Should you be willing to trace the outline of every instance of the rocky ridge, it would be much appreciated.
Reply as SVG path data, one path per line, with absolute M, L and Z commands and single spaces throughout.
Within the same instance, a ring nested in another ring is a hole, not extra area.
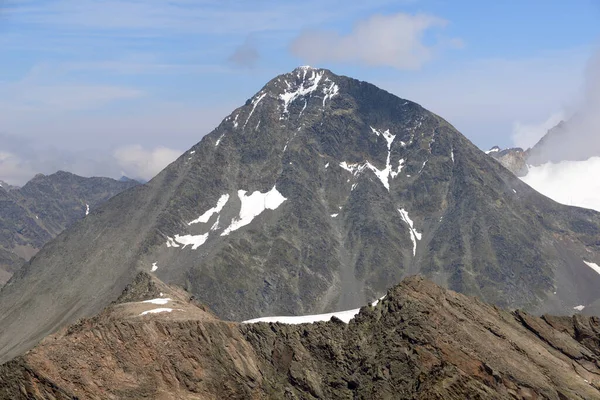
M 139 184 L 134 181 L 120 182 L 107 178 L 86 178 L 62 171 L 47 176 L 39 174 L 22 187 L 11 186 L 0 181 L 0 287 L 11 277 L 13 273 L 40 250 L 44 244 L 61 233 L 64 229 L 83 218 L 92 210 L 118 193 Z
M 600 399 L 600 320 L 596 317 L 535 317 L 521 311 L 508 312 L 475 299 L 443 289 L 420 277 L 411 277 L 387 292 L 386 297 L 375 306 L 365 306 L 348 325 L 334 318 L 330 322 L 296 325 L 273 323 L 242 324 L 221 321 L 179 288 L 166 285 L 147 274 L 141 274 L 119 299 L 96 317 L 83 320 L 49 337 L 28 353 L 0 366 L 0 399 L 213 399 L 220 398 L 243 399 L 367 399 Z M 169 306 L 172 311 L 152 312 Z

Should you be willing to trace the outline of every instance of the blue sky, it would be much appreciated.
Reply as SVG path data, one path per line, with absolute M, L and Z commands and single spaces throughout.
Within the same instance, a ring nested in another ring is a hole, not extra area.
M 479 147 L 531 145 L 544 129 L 578 109 L 586 81 L 586 67 L 600 40 L 600 0 L 459 1 L 427 0 L 399 1 L 375 0 L 368 2 L 332 0 L 279 1 L 267 0 L 0 0 L 0 179 L 20 184 L 37 172 L 49 173 L 61 168 L 85 175 L 136 176 L 147 178 L 210 131 L 227 115 L 276 75 L 307 63 L 371 82 L 403 98 L 414 100 L 447 119 Z

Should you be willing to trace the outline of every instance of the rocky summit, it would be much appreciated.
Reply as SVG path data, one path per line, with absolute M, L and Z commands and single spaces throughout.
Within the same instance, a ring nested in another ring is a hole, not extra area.
M 0 287 L 9 279 L 16 270 L 38 252 L 44 244 L 59 234 L 66 228 L 83 218 L 98 206 L 115 195 L 139 183 L 135 181 L 121 182 L 107 178 L 86 178 L 62 171 L 47 176 L 39 174 L 21 188 L 9 185 L 0 181 Z
M 223 319 L 240 321 L 263 316 L 313 314 L 355 308 L 379 297 L 402 278 L 419 273 L 443 286 L 504 307 L 521 308 L 533 313 L 571 314 L 600 298 L 600 275 L 592 266 L 600 264 L 600 213 L 560 205 L 539 194 L 478 149 L 442 118 L 412 102 L 393 95 L 370 84 L 320 69 L 304 67 L 274 78 L 204 138 L 145 185 L 127 191 L 98 207 L 96 211 L 45 246 L 0 292 L 0 360 L 7 361 L 35 345 L 40 339 L 79 319 L 97 314 L 120 294 L 141 270 L 153 273 L 164 282 L 181 285 Z
M 0 399 L 235 399 L 588 399 L 600 399 L 600 321 L 595 317 L 536 317 L 521 311 L 508 312 L 475 299 L 443 289 L 422 278 L 412 277 L 390 290 L 378 304 L 361 308 L 360 313 L 347 324 L 335 318 L 328 322 L 294 325 L 275 323 L 240 324 L 219 320 L 182 290 L 165 284 L 146 274 L 141 274 L 120 298 L 97 316 L 83 320 L 49 337 L 28 353 L 0 366 Z

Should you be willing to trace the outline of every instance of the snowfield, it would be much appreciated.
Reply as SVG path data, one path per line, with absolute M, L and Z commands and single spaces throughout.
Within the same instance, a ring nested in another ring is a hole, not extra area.
M 529 170 L 527 175 L 521 178 L 523 181 L 542 194 L 562 204 L 592 209 L 600 211 L 600 167 L 600 157 L 593 157 L 585 161 L 563 161 L 559 163 L 547 163 L 540 166 L 529 166 Z
M 265 317 L 244 321 L 241 323 L 255 323 L 262 322 L 292 324 L 298 324 L 320 322 L 325 322 L 330 320 L 334 316 L 336 317 L 345 323 L 349 323 L 359 312 L 360 308 L 355 309 L 324 314 L 297 316 L 281 316 Z M 382 300 L 387 296 L 384 296 L 370 304 L 374 307 Z

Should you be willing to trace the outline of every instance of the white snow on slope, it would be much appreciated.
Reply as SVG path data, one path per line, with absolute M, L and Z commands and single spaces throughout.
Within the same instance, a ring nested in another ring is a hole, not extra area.
M 409 225 L 410 231 L 411 240 L 413 243 L 413 256 L 416 256 L 417 241 L 420 241 L 422 237 L 422 234 L 420 233 L 414 228 L 413 221 L 411 220 L 407 211 L 403 209 L 398 209 L 399 212 L 403 221 Z
M 238 218 L 234 219 L 229 226 L 222 232 L 221 236 L 225 236 L 238 229 L 251 223 L 253 219 L 266 210 L 276 210 L 283 202 L 287 200 L 274 186 L 269 192 L 263 193 L 256 191 L 249 195 L 246 195 L 247 191 L 239 189 L 238 194 L 241 204 L 240 212 Z
M 583 262 L 591 268 L 596 272 L 600 274 L 600 266 L 597 264 L 590 262 L 588 262 L 584 260 Z
M 218 147 L 221 141 L 225 135 L 226 134 L 222 134 L 218 139 L 215 144 L 215 147 Z
M 155 272 L 158 268 L 157 264 L 155 261 L 152 265 L 151 272 Z
M 556 201 L 563 204 L 582 207 L 600 211 L 600 179 L 596 178 L 600 176 L 600 157 L 592 157 L 585 161 L 563 161 L 559 163 L 547 163 L 540 166 L 530 166 L 527 175 L 521 178 L 526 183 L 539 192 Z
M 580 305 L 573 308 L 578 311 L 582 311 L 585 307 L 586 306 Z
M 85 215 L 88 216 L 90 211 L 90 208 L 88 204 L 86 202 L 86 210 Z
M 182 248 L 189 246 L 187 245 L 192 245 L 192 250 L 195 250 L 205 243 L 207 239 L 209 234 L 208 233 L 200 235 L 187 235 L 181 236 L 175 234 L 174 241 L 184 246 Z M 175 247 L 180 247 L 178 246 L 172 246 Z M 167 244 L 168 247 L 168 241 Z
M 317 90 L 319 83 L 323 77 L 324 71 L 318 72 L 316 70 L 312 70 L 311 75 L 308 79 L 304 78 L 303 82 L 296 90 L 286 91 L 278 97 L 284 102 L 284 109 L 283 114 L 289 114 L 288 106 L 297 98 L 311 94 Z M 306 76 L 307 68 L 304 71 L 304 77 Z M 289 89 L 289 83 L 285 82 L 288 86 Z
M 389 177 L 395 178 L 400 172 L 403 166 L 404 160 L 400 160 L 396 171 L 393 170 L 391 164 L 391 146 L 396 136 L 391 134 L 389 130 L 384 131 L 380 131 L 372 127 L 370 127 L 373 133 L 384 138 L 386 140 L 388 152 L 386 162 L 386 167 L 382 171 L 367 161 L 361 164 L 348 164 L 346 161 L 339 164 L 342 168 L 350 172 L 355 176 L 367 169 L 371 170 L 377 177 L 388 191 L 390 190 L 389 183 Z
M 207 223 L 214 213 L 220 213 L 223 208 L 226 204 L 229 199 L 229 194 L 223 194 L 219 199 L 216 206 L 208 210 L 202 215 L 198 218 L 188 223 L 188 225 L 199 223 Z
M 345 323 L 349 323 L 359 312 L 360 308 L 355 309 L 324 314 L 297 316 L 281 316 L 265 317 L 248 320 L 242 322 L 245 323 L 272 322 L 272 323 L 297 324 L 320 322 L 325 322 L 330 320 L 334 316 L 336 317 Z M 370 304 L 371 306 L 375 306 L 386 297 L 384 296 Z
M 169 308 L 157 308 L 151 310 L 145 311 L 140 314 L 140 316 L 143 316 L 149 314 L 153 314 L 165 312 L 169 312 L 169 313 L 173 311 L 173 309 Z
M 264 93 L 260 95 L 257 98 L 252 101 L 253 107 L 245 123 L 244 124 L 243 128 L 245 128 L 247 124 L 254 112 L 257 106 L 260 102 L 266 95 L 268 93 Z
M 328 87 L 324 87 L 323 90 L 324 96 L 322 105 L 325 107 L 326 101 L 332 98 L 338 94 L 339 92 L 339 88 L 335 83 L 335 82 L 330 81 L 328 77 L 325 82 L 331 82 L 330 86 Z
M 176 243 L 174 239 L 170 237 L 167 237 L 167 241 L 166 243 L 167 247 L 180 247 L 180 245 Z
M 148 303 L 158 305 L 166 305 L 168 302 L 173 301 L 169 298 L 156 298 L 150 300 L 142 301 L 142 303 Z

